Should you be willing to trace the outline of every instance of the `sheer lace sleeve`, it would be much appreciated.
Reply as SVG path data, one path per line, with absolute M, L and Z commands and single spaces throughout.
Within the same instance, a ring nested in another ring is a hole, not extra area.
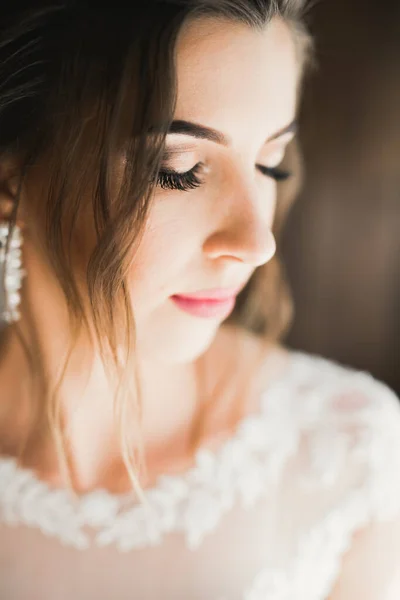
M 400 405 L 399 400 L 392 391 L 369 375 L 364 373 L 359 375 L 361 385 L 360 389 L 343 397 L 336 405 L 341 414 L 356 412 L 359 416 L 357 420 L 363 425 L 357 451 L 360 461 L 366 460 L 370 470 L 365 481 L 365 502 L 360 503 L 359 523 L 370 518 L 371 522 L 356 530 L 349 541 L 349 548 L 343 558 L 338 579 L 329 600 L 344 600 L 357 597 L 366 600 L 399 600 L 400 596 Z
M 322 358 L 299 355 L 290 386 L 271 396 L 270 401 L 291 414 L 287 421 L 297 421 L 300 434 L 297 452 L 288 466 L 280 490 L 280 522 L 277 549 L 285 537 L 294 543 L 285 553 L 282 568 L 264 569 L 256 579 L 247 600 L 260 600 L 264 598 L 323 600 L 400 600 L 396 594 L 400 549 L 400 403 L 395 394 L 386 386 L 367 373 L 355 371 Z
M 355 598 L 362 598 L 362 600 L 399 600 L 400 596 L 400 515 L 396 518 L 385 522 L 373 523 L 363 530 L 356 533 L 353 537 L 350 549 L 343 558 L 340 576 L 329 599 L 330 600 L 347 600 Z
M 319 484 L 326 488 L 328 498 L 332 493 L 332 503 L 323 518 L 303 536 L 302 547 L 303 556 L 308 555 L 308 563 L 318 565 L 314 578 L 323 582 L 318 597 L 334 600 L 345 600 L 356 598 L 367 600 L 398 600 L 400 596 L 399 586 L 400 560 L 400 402 L 396 395 L 384 384 L 373 378 L 369 373 L 352 371 L 336 365 L 337 373 L 341 374 L 329 387 L 329 378 L 325 378 L 323 410 L 316 410 L 317 406 L 321 407 L 321 394 L 308 393 L 304 424 L 306 467 L 302 475 L 303 483 L 311 489 Z M 314 506 L 318 514 L 319 499 Z M 312 493 L 309 500 L 312 506 Z

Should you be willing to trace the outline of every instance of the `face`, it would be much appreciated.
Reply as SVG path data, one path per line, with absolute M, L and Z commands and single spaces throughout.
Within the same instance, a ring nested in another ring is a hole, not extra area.
M 174 121 L 184 121 L 217 130 L 210 138 L 194 136 L 190 126 L 182 127 L 178 123 L 168 136 L 162 170 L 142 242 L 131 269 L 130 280 L 139 347 L 143 357 L 166 363 L 181 363 L 194 360 L 207 349 L 221 324 L 233 308 L 233 301 L 225 303 L 212 313 L 201 315 L 186 311 L 189 304 L 178 303 L 171 297 L 219 288 L 243 287 L 257 267 L 269 261 L 275 253 L 275 241 L 271 232 L 274 217 L 278 182 L 274 178 L 288 143 L 294 135 L 291 125 L 295 119 L 297 78 L 299 70 L 292 35 L 283 20 L 275 19 L 261 32 L 228 21 L 204 19 L 187 23 L 179 35 L 177 51 L 178 96 Z M 198 303 L 189 305 L 200 310 Z M 177 185 L 188 189 L 175 189 Z

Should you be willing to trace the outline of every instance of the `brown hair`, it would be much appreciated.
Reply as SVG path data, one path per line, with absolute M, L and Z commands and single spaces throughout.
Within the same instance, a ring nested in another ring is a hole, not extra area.
M 68 362 L 80 332 L 85 331 L 97 343 L 106 371 L 118 384 L 115 400 L 116 417 L 120 430 L 122 455 L 137 494 L 145 501 L 134 471 L 143 467 L 143 455 L 139 438 L 135 449 L 127 433 L 133 422 L 140 423 L 141 406 L 134 352 L 135 323 L 126 276 L 140 241 L 161 160 L 165 138 L 173 118 L 176 94 L 175 50 L 178 33 L 186 20 L 208 15 L 238 21 L 254 28 L 262 28 L 275 16 L 281 16 L 293 30 L 299 53 L 299 63 L 302 69 L 310 61 L 312 44 L 303 24 L 304 0 L 155 0 L 105 8 L 86 2 L 40 2 L 31 10 L 2 9 L 0 32 L 0 163 L 10 157 L 17 157 L 20 168 L 19 190 L 37 162 L 45 160 L 48 176 L 36 214 L 42 243 L 65 297 L 70 318 L 72 342 L 56 389 L 48 390 L 39 357 L 32 353 L 26 340 L 20 335 L 34 376 L 39 378 L 36 427 L 48 424 L 53 434 L 60 465 L 68 477 L 68 458 L 56 391 L 67 370 Z M 278 340 L 284 335 L 292 316 L 292 305 L 285 277 L 277 255 L 267 264 L 258 268 L 239 297 L 234 311 L 226 322 L 245 328 L 268 340 Z M 76 272 L 72 242 L 80 216 L 88 209 L 87 198 L 92 199 L 89 208 L 93 216 L 97 241 L 83 274 Z M 299 157 L 293 141 L 284 160 L 297 177 L 280 185 L 274 231 L 277 238 L 298 184 Z M 117 156 L 125 158 L 120 184 L 116 190 L 113 181 Z M 17 216 L 18 194 L 10 220 L 10 237 Z M 197 432 L 195 449 L 200 437 Z

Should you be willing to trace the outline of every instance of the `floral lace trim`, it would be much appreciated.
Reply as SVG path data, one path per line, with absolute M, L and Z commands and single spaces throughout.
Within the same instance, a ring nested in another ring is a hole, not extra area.
M 96 545 L 105 546 L 114 543 L 122 551 L 160 544 L 165 533 L 182 531 L 191 550 L 197 548 L 207 533 L 213 531 L 221 518 L 233 505 L 238 495 L 244 507 L 251 506 L 267 489 L 267 483 L 277 478 L 289 456 L 294 453 L 298 445 L 299 431 L 292 419 L 288 424 L 286 413 L 274 412 L 265 416 L 276 385 L 279 396 L 280 386 L 276 382 L 261 396 L 259 413 L 244 418 L 233 435 L 216 453 L 202 448 L 196 453 L 195 466 L 182 475 L 159 477 L 157 484 L 145 493 L 150 507 L 132 502 L 132 494 L 114 495 L 104 490 L 97 490 L 75 499 L 68 490 L 54 488 L 36 478 L 33 472 L 19 467 L 14 458 L 0 458 L 0 513 L 6 524 L 15 525 L 21 523 L 38 528 L 46 535 L 58 538 L 62 543 L 82 549 L 89 547 L 93 541 Z M 294 352 L 287 371 L 287 382 L 291 381 L 297 365 Z

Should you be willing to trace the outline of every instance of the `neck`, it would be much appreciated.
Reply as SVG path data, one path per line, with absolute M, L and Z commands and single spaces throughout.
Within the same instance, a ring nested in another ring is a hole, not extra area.
M 110 387 L 100 360 L 94 361 L 90 375 L 82 378 L 85 371 L 84 362 L 76 357 L 64 378 L 58 392 L 61 419 L 68 443 L 68 454 L 73 484 L 76 489 L 89 489 L 103 485 L 113 488 L 113 482 L 106 481 L 112 471 L 118 478 L 125 470 L 122 464 L 119 438 L 114 416 L 114 390 Z M 143 408 L 143 416 L 140 428 L 145 457 L 151 472 L 151 466 L 175 454 L 181 454 L 187 441 L 186 436 L 197 408 L 197 384 L 195 364 L 170 366 L 145 363 L 139 364 L 141 397 Z M 4 400 L 0 417 L 0 437 L 5 453 L 18 454 L 18 449 L 25 438 L 30 439 L 23 457 L 25 465 L 41 472 L 46 478 L 58 483 L 61 476 L 56 458 L 53 437 L 48 429 L 31 430 L 32 390 L 28 370 L 16 334 L 10 330 L 7 341 L 7 350 L 0 365 L 0 384 Z M 45 415 L 45 408 L 38 397 L 39 410 Z M 132 443 L 138 442 L 133 432 Z

